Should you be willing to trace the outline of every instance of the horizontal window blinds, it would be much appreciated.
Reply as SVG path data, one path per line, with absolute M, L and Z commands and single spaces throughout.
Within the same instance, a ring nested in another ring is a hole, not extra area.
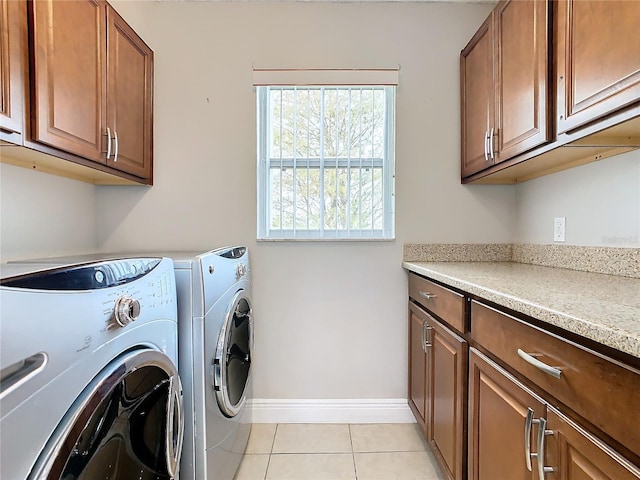
M 289 69 L 253 68 L 253 86 L 353 86 L 357 85 L 380 86 L 398 86 L 399 68 L 361 69 Z

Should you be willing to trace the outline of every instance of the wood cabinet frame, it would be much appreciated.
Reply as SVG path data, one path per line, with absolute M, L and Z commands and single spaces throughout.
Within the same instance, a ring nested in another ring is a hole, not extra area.
M 20 86 L 27 92 L 12 107 L 12 113 L 18 112 L 23 130 L 8 137 L 5 118 L 0 112 L 0 140 L 6 140 L 26 148 L 2 148 L 1 162 L 98 184 L 153 184 L 153 52 L 105 0 L 78 0 L 71 2 L 52 0 L 5 0 L 11 10 L 19 5 L 26 11 L 19 23 L 25 42 L 11 41 L 10 57 L 6 55 L 6 31 L 13 35 L 17 29 L 2 29 L 1 62 L 23 63 L 23 69 L 13 68 L 11 72 L 10 92 L 20 98 Z M 3 93 L 6 69 L 3 64 L 0 86 Z M 23 82 L 14 79 L 13 75 L 20 71 L 23 75 Z M 8 10 L 3 2 L 0 14 Z
M 517 141 L 518 149 L 509 149 L 510 143 L 500 130 L 496 141 L 503 150 L 491 162 L 481 161 L 477 150 L 470 150 L 468 144 L 471 136 L 466 133 L 477 120 L 467 118 L 465 85 L 467 81 L 464 66 L 465 59 L 487 27 L 484 23 L 461 54 L 461 106 L 462 114 L 461 163 L 461 183 L 514 184 L 640 148 L 640 60 L 634 50 L 640 35 L 636 20 L 640 14 L 640 2 L 620 0 L 589 2 L 577 0 L 535 0 L 538 7 L 543 3 L 548 9 L 548 28 L 550 39 L 548 46 L 547 121 L 547 140 L 542 142 Z M 500 85 L 500 74 L 494 74 L 494 83 L 499 91 L 497 98 L 504 94 L 508 87 Z M 488 18 L 489 23 L 508 2 L 500 2 Z M 596 5 L 600 10 L 590 16 L 586 9 Z M 618 43 L 626 48 L 611 48 Z M 608 67 L 602 64 L 603 57 L 609 63 Z M 576 39 L 578 29 L 583 35 Z M 576 20 L 576 5 L 580 14 Z M 503 62 L 497 61 L 498 69 Z
M 10 0 L 0 0 L 0 140 L 14 144 L 21 145 L 23 140 L 24 116 L 27 73 L 27 31 L 26 2 Z

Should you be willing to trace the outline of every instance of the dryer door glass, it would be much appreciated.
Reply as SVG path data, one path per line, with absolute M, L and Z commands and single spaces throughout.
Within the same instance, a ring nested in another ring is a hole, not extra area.
M 169 359 L 160 352 L 145 349 L 125 355 L 122 359 L 115 361 L 93 381 L 79 400 L 77 409 L 72 409 L 59 428 L 39 472 L 31 477 L 67 480 L 116 480 L 130 478 L 141 480 L 160 480 L 171 479 L 176 476 L 182 439 L 182 395 L 177 371 Z
M 252 343 L 252 315 L 250 301 L 242 290 L 235 295 L 221 332 L 214 363 L 215 378 L 214 382 L 216 398 L 222 412 L 229 417 L 236 416 L 244 404 L 246 386 L 249 380 Z

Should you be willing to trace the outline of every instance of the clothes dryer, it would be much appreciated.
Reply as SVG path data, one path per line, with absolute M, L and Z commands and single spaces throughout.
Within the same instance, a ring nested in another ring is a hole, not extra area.
M 2 265 L 0 287 L 1 328 L 0 335 L 0 443 L 0 479 L 65 479 L 163 480 L 177 478 L 183 435 L 183 409 L 181 384 L 177 368 L 177 305 L 173 261 L 168 258 L 124 258 L 108 261 L 69 265 L 18 264 Z
M 246 448 L 251 428 L 251 416 L 246 404 L 251 394 L 251 368 L 253 336 L 253 323 L 251 303 L 249 254 L 246 247 L 229 247 L 202 253 L 166 253 L 174 259 L 179 311 L 179 356 L 180 374 L 184 387 L 185 409 L 185 436 L 181 466 L 181 480 L 232 480 Z

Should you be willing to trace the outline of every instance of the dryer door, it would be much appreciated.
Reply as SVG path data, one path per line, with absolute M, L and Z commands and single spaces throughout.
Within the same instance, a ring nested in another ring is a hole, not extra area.
M 246 399 L 246 387 L 249 380 L 253 337 L 253 328 L 251 304 L 249 297 L 245 290 L 240 290 L 235 294 L 226 315 L 219 337 L 214 360 L 214 390 L 217 402 L 223 414 L 228 417 L 234 417 L 240 412 Z
M 166 355 L 154 349 L 145 348 L 127 353 L 112 361 L 89 385 L 75 402 L 58 427 L 31 473 L 29 479 L 66 480 L 116 480 L 134 478 L 141 480 L 162 480 L 176 478 L 182 443 L 183 429 L 182 389 L 177 369 Z

